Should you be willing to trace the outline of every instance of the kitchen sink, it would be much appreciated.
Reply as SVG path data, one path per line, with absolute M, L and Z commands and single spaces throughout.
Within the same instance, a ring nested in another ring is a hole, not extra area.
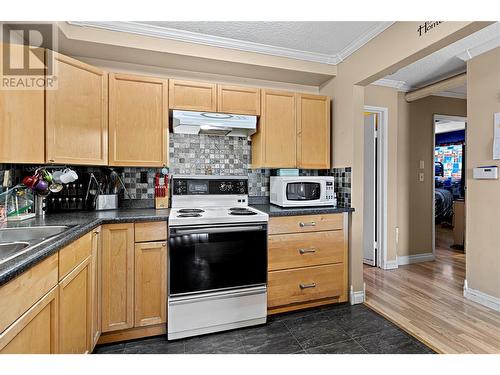
M 0 243 L 0 261 L 4 259 L 9 258 L 13 255 L 29 246 L 29 242 L 9 242 L 5 243 Z
M 27 241 L 42 240 L 49 238 L 62 233 L 68 229 L 68 226 L 33 226 L 35 227 L 10 228 L 0 229 L 0 243 L 5 242 Z
M 8 261 L 46 242 L 51 239 L 60 235 L 70 228 L 69 226 L 36 226 L 32 227 L 6 228 L 0 230 L 0 264 Z

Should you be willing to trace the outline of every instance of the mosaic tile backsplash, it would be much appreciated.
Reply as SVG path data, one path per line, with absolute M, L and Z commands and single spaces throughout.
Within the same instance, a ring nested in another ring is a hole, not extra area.
M 248 175 L 249 181 L 249 197 L 269 197 L 269 178 L 273 172 L 269 169 L 250 169 L 251 151 L 251 142 L 248 138 L 211 136 L 207 135 L 192 135 L 171 133 L 169 144 L 169 174 L 196 175 L 210 174 L 215 175 Z M 130 194 L 133 200 L 146 200 L 154 198 L 154 176 L 161 169 L 153 168 L 114 168 L 120 173 L 125 186 Z M 310 176 L 321 175 L 332 175 L 336 177 L 335 186 L 339 207 L 350 207 L 351 201 L 351 167 L 335 168 L 330 171 L 306 170 L 299 170 L 300 175 Z M 0 186 L 3 179 L 3 170 L 7 168 L 14 168 L 18 183 L 23 174 L 23 169 L 29 166 L 15 165 L 0 165 Z M 97 174 L 100 170 L 96 167 L 82 167 L 77 169 L 84 173 L 93 172 Z M 141 172 L 147 174 L 146 182 L 141 182 Z M 122 199 L 127 200 L 128 196 L 122 193 Z

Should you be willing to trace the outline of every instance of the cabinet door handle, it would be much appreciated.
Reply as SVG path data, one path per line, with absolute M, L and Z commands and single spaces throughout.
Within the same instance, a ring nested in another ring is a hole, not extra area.
M 314 253 L 316 252 L 316 248 L 311 248 L 307 249 L 302 248 L 298 249 L 298 250 L 301 255 L 308 253 Z
M 299 284 L 300 289 L 316 288 L 316 284 L 317 283 L 313 282 L 309 284 L 302 284 L 304 283 Z
M 301 227 L 316 226 L 316 223 L 314 222 L 300 222 L 299 225 Z

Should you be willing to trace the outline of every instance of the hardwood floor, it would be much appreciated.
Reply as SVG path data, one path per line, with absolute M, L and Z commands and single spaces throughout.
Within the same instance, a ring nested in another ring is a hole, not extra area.
M 366 305 L 387 318 L 400 327 L 420 340 L 439 353 L 500 353 L 500 313 L 463 298 L 463 287 L 465 276 L 465 253 L 448 248 L 451 242 L 447 238 L 438 236 L 435 261 L 402 266 L 394 270 L 384 270 L 375 267 L 365 266 L 364 277 L 366 284 Z

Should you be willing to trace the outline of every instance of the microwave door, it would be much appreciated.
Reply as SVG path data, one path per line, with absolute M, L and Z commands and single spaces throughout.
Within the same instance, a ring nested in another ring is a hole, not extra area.
M 321 184 L 317 182 L 291 182 L 286 184 L 286 199 L 289 201 L 316 201 L 320 199 L 321 195 Z

